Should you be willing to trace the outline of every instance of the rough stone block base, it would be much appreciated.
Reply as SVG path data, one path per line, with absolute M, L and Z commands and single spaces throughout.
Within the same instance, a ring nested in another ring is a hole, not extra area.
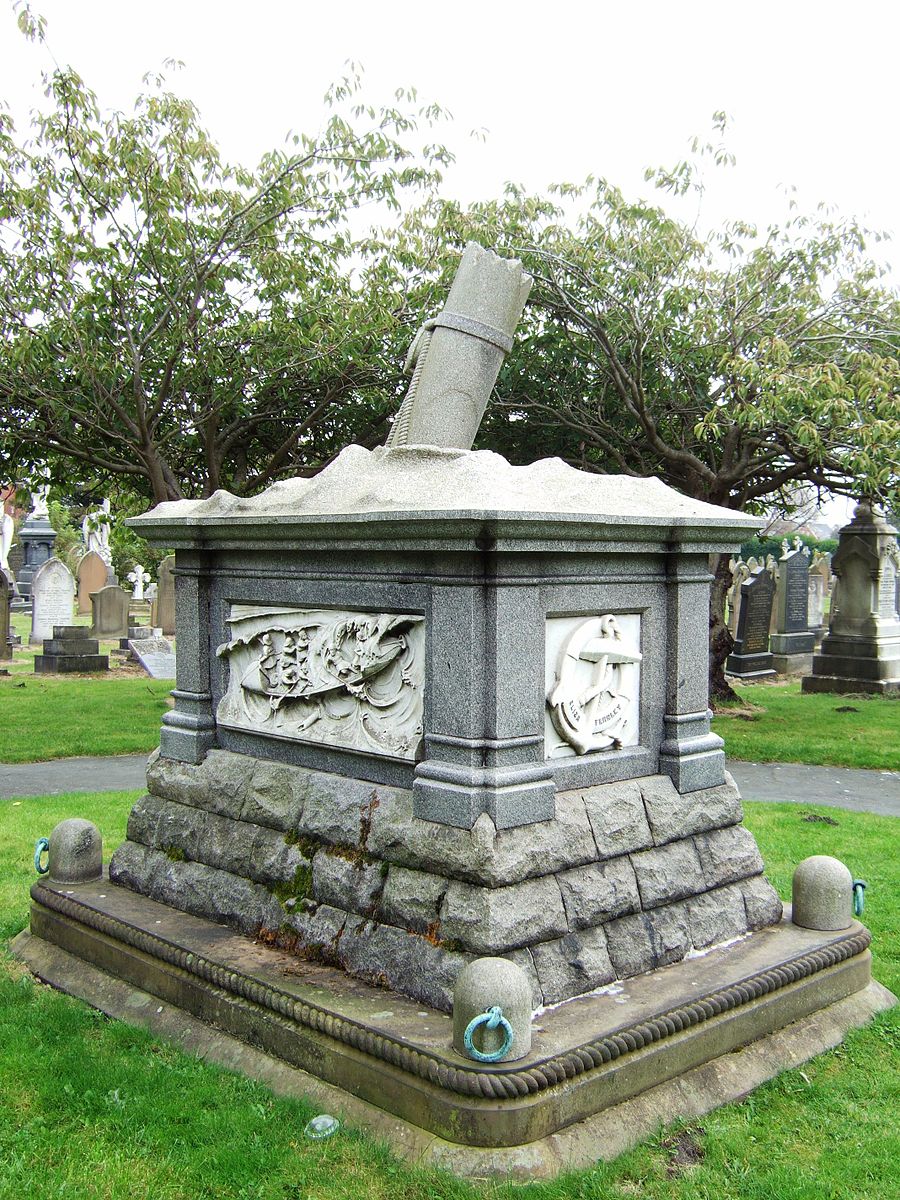
M 772 656 L 774 669 L 778 675 L 801 675 L 808 674 L 812 669 L 813 653 L 787 654 L 776 654 Z
M 110 863 L 110 880 L 165 904 L 290 949 L 299 956 L 337 965 L 358 979 L 381 983 L 443 1011 L 449 1011 L 454 977 L 472 957 L 506 955 L 523 968 L 531 981 L 535 1004 L 555 1003 L 683 958 L 690 953 L 774 923 L 781 918 L 781 902 L 762 874 L 762 860 L 752 835 L 742 826 L 740 798 L 732 781 L 680 795 L 670 779 L 661 775 L 556 794 L 553 819 L 501 830 L 484 813 L 469 830 L 415 817 L 413 792 L 214 749 L 197 766 L 157 755 L 148 762 L 148 793 L 130 812 L 127 838 Z
M 808 693 L 863 694 L 871 694 L 900 697 L 900 679 L 887 680 L 858 679 L 849 677 L 822 675 L 807 675 L 802 680 L 802 692 Z

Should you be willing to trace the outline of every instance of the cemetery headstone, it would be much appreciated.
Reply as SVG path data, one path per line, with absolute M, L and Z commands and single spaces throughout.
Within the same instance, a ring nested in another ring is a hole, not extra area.
M 10 636 L 10 608 L 12 596 L 12 590 L 8 578 L 4 572 L 0 570 L 0 659 L 5 660 L 13 658 L 12 642 Z
M 757 681 L 775 676 L 769 645 L 771 617 L 775 591 L 775 582 L 769 569 L 764 565 L 757 564 L 756 570 L 741 585 L 740 611 L 734 649 L 726 661 L 726 672 L 740 679 Z
M 803 691 L 844 693 L 863 692 L 884 694 L 900 692 L 900 619 L 897 602 L 897 581 L 900 559 L 897 531 L 865 501 L 857 505 L 851 522 L 841 530 L 838 548 L 832 559 L 831 566 L 835 578 L 827 633 L 812 660 L 812 674 L 803 678 Z
M 727 626 L 732 638 L 736 637 L 740 608 L 741 586 L 745 580 L 749 578 L 751 571 L 748 563 L 741 559 L 732 559 L 729 564 L 732 574 L 732 584 L 726 595 L 726 601 L 728 613 Z
M 155 618 L 151 623 L 161 629 L 164 636 L 175 636 L 175 578 L 174 573 L 175 559 L 174 555 L 168 555 L 160 564 L 158 575 L 158 590 L 156 600 Z
M 147 673 L 154 678 L 175 680 L 176 676 L 176 657 L 171 644 L 166 638 L 151 636 L 144 638 L 129 639 L 128 646 L 134 658 Z
M 35 656 L 34 669 L 36 673 L 92 673 L 109 670 L 109 657 L 100 654 L 98 641 L 88 636 L 88 630 L 82 626 L 54 626 L 52 637 L 43 640 L 42 654 Z
M 55 626 L 68 626 L 72 624 L 75 592 L 75 581 L 71 572 L 60 559 L 52 558 L 42 564 L 34 574 L 31 587 L 32 617 L 30 643 L 35 644 L 52 637 Z
M 89 551 L 80 559 L 76 570 L 78 593 L 78 612 L 82 614 L 92 612 L 91 594 L 107 586 L 108 566 L 100 554 L 95 551 Z
M 776 632 L 771 635 L 770 642 L 774 668 L 778 674 L 801 674 L 810 671 L 815 638 L 809 627 L 809 573 L 810 551 L 798 538 L 793 549 L 788 548 L 777 565 L 778 581 L 776 596 Z
M 117 584 L 105 586 L 91 595 L 92 611 L 92 634 L 97 638 L 106 640 L 126 637 L 129 626 L 129 593 Z
M 815 647 L 819 646 L 826 630 L 826 610 L 831 578 L 830 557 L 815 550 L 809 572 L 808 599 L 809 624 L 815 640 Z

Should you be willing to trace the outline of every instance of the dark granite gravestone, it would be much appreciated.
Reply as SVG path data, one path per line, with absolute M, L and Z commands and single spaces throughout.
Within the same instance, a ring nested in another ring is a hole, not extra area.
M 738 627 L 734 650 L 726 662 L 726 671 L 738 678 L 756 680 L 774 676 L 772 656 L 769 650 L 769 633 L 775 590 L 775 582 L 768 570 L 764 567 L 758 569 L 741 586 L 741 600 Z
M 9 581 L 4 571 L 0 570 L 0 660 L 7 660 L 12 658 L 12 644 L 9 636 L 10 632 L 10 607 L 12 592 Z
M 831 564 L 835 577 L 828 631 L 812 661 L 812 674 L 803 678 L 803 692 L 870 693 L 900 693 L 900 622 L 897 604 L 897 578 L 900 567 L 900 550 L 895 529 L 865 501 L 856 506 L 852 521 L 841 530 L 839 545 Z
M 775 631 L 769 640 L 775 671 L 780 674 L 801 674 L 810 671 L 816 635 L 810 630 L 808 617 L 809 597 L 809 549 L 801 545 L 786 552 L 778 564 L 778 576 Z

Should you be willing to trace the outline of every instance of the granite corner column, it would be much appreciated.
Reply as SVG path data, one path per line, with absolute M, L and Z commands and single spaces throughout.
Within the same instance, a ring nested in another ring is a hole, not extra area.
M 160 740 L 161 756 L 192 764 L 199 764 L 209 750 L 216 745 L 216 727 L 210 683 L 210 660 L 211 654 L 207 555 L 202 553 L 179 551 L 176 556 L 175 575 L 176 615 L 176 687 L 172 693 L 176 707 L 163 716 Z
M 708 654 L 697 655 L 697 647 L 708 645 L 710 575 L 706 555 L 677 554 L 669 559 L 667 569 L 667 611 L 666 700 L 664 718 L 664 739 L 660 747 L 659 772 L 670 777 L 680 793 L 721 785 L 724 781 L 725 758 L 722 739 L 712 732 L 710 726 L 712 714 L 709 708 Z
M 536 590 L 478 585 L 434 588 L 432 595 L 425 760 L 416 767 L 413 789 L 414 813 L 418 818 L 469 829 L 483 812 L 501 829 L 547 820 L 555 817 L 555 787 L 550 764 L 545 761 L 543 727 L 544 615 Z

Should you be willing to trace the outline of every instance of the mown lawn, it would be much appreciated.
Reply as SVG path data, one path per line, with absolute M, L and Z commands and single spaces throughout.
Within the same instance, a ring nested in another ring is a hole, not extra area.
M 12 764 L 87 755 L 113 755 L 150 752 L 159 742 L 159 729 L 173 685 L 171 680 L 157 680 L 136 673 L 126 676 L 75 677 L 58 675 L 14 675 L 0 679 L 0 699 L 5 719 L 0 724 L 0 762 Z
M 813 1200 L 888 1200 L 896 1195 L 900 1157 L 900 1009 L 883 1015 L 839 1048 L 763 1086 L 742 1103 L 728 1106 L 689 1126 L 668 1130 L 616 1161 L 542 1185 L 470 1184 L 436 1172 L 410 1169 L 364 1135 L 345 1128 L 326 1142 L 308 1143 L 301 1132 L 312 1111 L 301 1103 L 273 1098 L 263 1087 L 204 1064 L 31 981 L 19 966 L 0 951 L 0 1196 L 188 1200 L 192 1197 L 423 1200 L 483 1197 L 538 1200 Z M 900 869 L 897 820 L 836 810 L 747 804 L 747 824 L 756 833 L 775 884 L 787 896 L 792 866 L 810 853 L 835 853 L 868 882 L 866 918 L 875 935 L 876 975 L 896 991 L 900 986 Z M 34 840 L 65 815 L 85 815 L 99 823 L 109 851 L 123 836 L 128 807 L 137 792 L 0 801 L 0 938 L 9 938 L 26 924 Z
M 900 698 L 854 695 L 801 694 L 799 681 L 786 684 L 737 686 L 742 703 L 721 709 L 713 720 L 713 728 L 725 741 L 726 754 L 737 759 L 760 762 L 798 762 L 810 765 L 827 765 L 900 771 Z

